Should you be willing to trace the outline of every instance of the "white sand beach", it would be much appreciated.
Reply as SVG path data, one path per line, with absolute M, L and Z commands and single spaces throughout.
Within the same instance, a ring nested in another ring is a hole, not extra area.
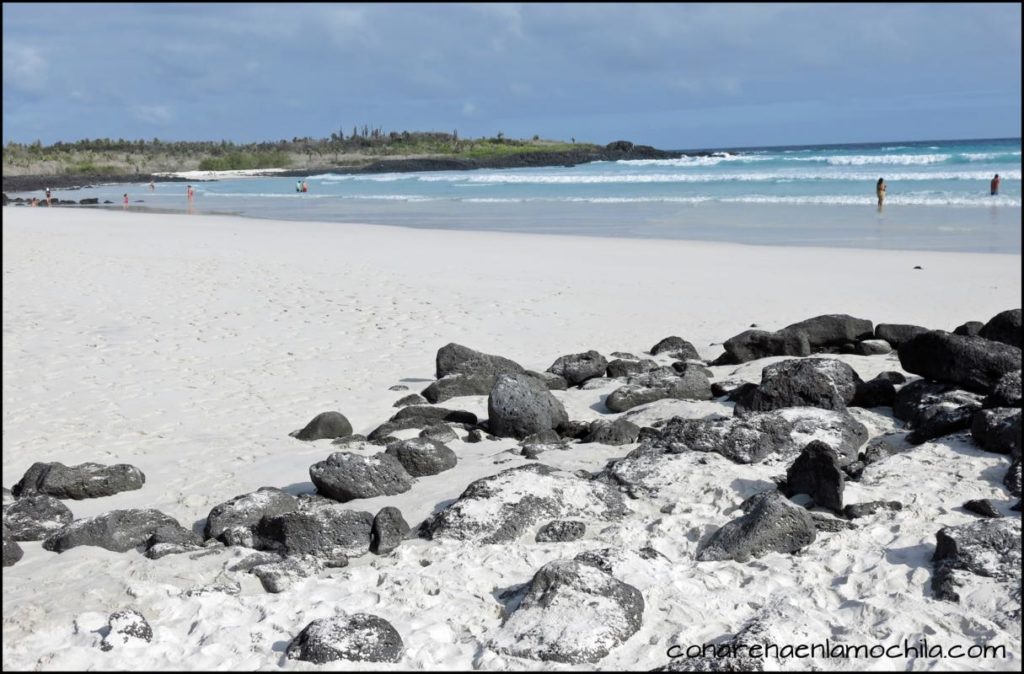
M 329 440 L 303 442 L 288 436 L 322 411 L 337 410 L 350 419 L 355 433 L 367 434 L 396 413 L 395 401 L 432 383 L 437 350 L 452 341 L 542 372 L 565 353 L 626 351 L 642 357 L 662 338 L 675 334 L 693 343 L 706 361 L 722 354 L 722 342 L 754 325 L 770 331 L 813 316 L 833 314 L 947 330 L 1021 306 L 1021 255 L 752 246 L 699 242 L 532 235 L 93 210 L 6 207 L 3 214 L 3 487 L 11 488 L 34 462 L 132 464 L 147 476 L 143 489 L 66 503 L 78 519 L 121 508 L 156 508 L 192 528 L 216 505 L 265 485 L 311 493 L 309 466 L 336 451 Z M 267 593 L 254 576 L 224 571 L 249 551 L 235 546 L 198 559 L 176 554 L 159 559 L 83 546 L 58 554 L 24 541 L 24 559 L 3 570 L 3 666 L 4 670 L 413 669 L 648 669 L 666 664 L 669 645 L 711 642 L 767 610 L 779 643 L 890 644 L 927 638 L 929 643 L 1005 645 L 1008 659 L 843 660 L 815 658 L 788 662 L 788 668 L 989 670 L 1021 667 L 1020 602 L 988 578 L 969 586 L 959 604 L 936 600 L 929 590 L 936 530 L 978 519 L 960 507 L 968 499 L 989 498 L 1007 515 L 1010 499 L 1001 481 L 1010 460 L 949 435 L 870 467 L 862 481 L 847 484 L 848 502 L 899 499 L 905 509 L 858 520 L 856 529 L 825 534 L 798 555 L 772 554 L 747 562 L 695 562 L 697 540 L 737 515 L 731 509 L 787 469 L 784 463 L 737 465 L 715 454 L 680 454 L 658 498 L 627 500 L 632 514 L 567 543 L 480 544 L 410 539 L 388 556 L 364 555 L 276 594 Z M 606 546 L 626 551 L 615 575 L 640 590 L 646 603 L 641 630 L 597 664 L 575 666 L 509 657 L 487 647 L 502 622 L 501 591 L 528 581 L 542 564 Z M 284 658 L 286 646 L 309 622 L 340 610 L 381 615 L 399 631 L 406 649 L 398 664 L 336 662 L 321 666 Z M 405 494 L 350 501 L 348 508 L 373 512 L 395 505 L 413 527 L 476 479 L 531 461 L 513 452 L 515 439 L 449 443 L 459 457 L 457 468 L 418 480 Z M 153 628 L 152 643 L 107 652 L 97 647 L 110 612 L 137 608 Z M 540 461 L 559 469 L 596 471 L 636 447 L 587 444 L 542 454 Z M 640 426 L 671 415 L 731 414 L 731 403 L 662 401 L 625 413 Z M 573 419 L 617 418 L 600 404 L 610 385 L 553 392 Z M 837 355 L 866 379 L 901 366 L 895 353 L 882 356 Z M 761 367 L 779 358 L 711 368 L 715 379 L 759 379 Z M 903 425 L 878 409 L 852 411 L 874 436 Z M 487 417 L 487 396 L 466 396 L 440 404 Z M 647 545 L 664 556 L 647 560 L 634 552 Z M 187 590 L 236 583 L 237 592 Z

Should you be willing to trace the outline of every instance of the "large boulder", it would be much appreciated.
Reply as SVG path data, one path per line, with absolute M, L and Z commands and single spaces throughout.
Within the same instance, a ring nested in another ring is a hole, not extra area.
M 505 470 L 497 474 L 473 481 L 454 502 L 425 521 L 418 532 L 427 539 L 441 538 L 476 541 L 482 543 L 501 543 L 515 540 L 541 521 L 559 518 L 581 518 L 613 521 L 623 516 L 626 510 L 621 494 L 613 486 L 597 481 L 587 480 L 542 464 L 534 463 Z
M 747 330 L 726 340 L 722 345 L 726 352 L 712 364 L 717 365 L 738 364 L 772 356 L 808 356 L 812 352 L 806 332 L 799 332 L 777 333 L 760 330 Z
M 830 446 L 820 441 L 812 441 L 802 451 L 800 455 L 788 469 L 783 491 L 788 496 L 799 494 L 807 494 L 813 498 L 815 505 L 841 512 L 843 507 L 843 494 L 845 482 L 837 454 Z
M 590 379 L 603 377 L 608 364 L 607 359 L 594 349 L 584 353 L 571 354 L 559 357 L 547 370 L 547 372 L 563 377 L 569 386 L 577 386 Z
M 71 510 L 57 499 L 43 494 L 24 497 L 5 507 L 3 513 L 3 519 L 6 526 L 10 527 L 11 535 L 18 541 L 34 541 L 41 540 L 70 523 L 74 520 Z
M 937 542 L 932 561 L 934 568 L 932 579 L 932 588 L 937 598 L 957 602 L 961 599 L 956 589 L 970 578 L 969 574 L 987 577 L 1007 583 L 1008 588 L 1015 588 L 1019 593 L 1021 585 L 1021 522 L 1019 517 L 977 520 L 963 525 L 942 528 L 936 533 Z
M 454 451 L 441 442 L 425 438 L 415 438 L 389 444 L 386 450 L 386 454 L 394 456 L 410 475 L 414 477 L 421 477 L 437 474 L 455 467 L 457 463 L 457 457 Z
M 204 529 L 204 538 L 220 540 L 228 545 L 242 545 L 246 547 L 256 547 L 253 528 L 265 516 L 273 516 L 295 511 L 299 506 L 299 499 L 275 487 L 261 487 L 257 491 L 237 496 L 214 507 L 207 517 Z
M 353 433 L 352 425 L 344 415 L 336 411 L 329 411 L 318 414 L 302 429 L 292 434 L 296 439 L 307 441 L 347 437 Z
M 145 482 L 145 475 L 137 468 L 127 464 L 104 465 L 90 462 L 70 467 L 58 462 L 46 463 L 38 462 L 33 464 L 18 483 L 12 489 L 13 494 L 18 497 L 39 494 L 44 494 L 60 499 L 82 499 L 103 497 L 126 491 L 140 489 Z
M 498 652 L 524 658 L 573 664 L 596 663 L 638 631 L 642 625 L 644 606 L 643 596 L 638 589 L 615 578 L 599 568 L 577 561 L 560 560 L 550 562 L 537 571 L 519 605 L 488 643 L 489 647 Z
M 920 326 L 908 324 L 889 324 L 883 323 L 875 326 L 874 336 L 887 342 L 894 348 L 898 349 L 903 344 L 918 335 L 929 331 L 929 329 Z
M 693 344 L 677 336 L 672 336 L 662 339 L 649 350 L 652 355 L 666 354 L 679 360 L 701 360 L 700 356 Z
M 999 313 L 987 322 L 978 333 L 981 337 L 1019 348 L 1022 346 L 1022 308 L 1016 308 Z
M 310 555 L 326 559 L 361 556 L 369 551 L 374 517 L 370 512 L 347 510 L 332 500 L 320 497 L 302 499 L 301 510 L 264 517 L 256 527 L 261 549 L 272 550 L 285 555 Z
M 408 491 L 411 487 L 413 479 L 398 460 L 393 456 L 383 452 L 370 456 L 364 456 L 349 452 L 334 452 L 325 460 L 312 465 L 309 469 L 310 476 L 319 493 L 330 498 L 343 502 L 355 499 L 398 494 Z
M 954 384 L 973 391 L 987 394 L 1006 373 L 1021 370 L 1021 348 L 979 337 L 961 336 L 937 330 L 920 334 L 903 344 L 898 351 L 899 360 L 904 370 L 938 382 Z
M 500 375 L 488 397 L 488 429 L 495 436 L 523 438 L 534 433 L 551 429 L 557 429 L 568 422 L 568 416 L 563 406 L 549 391 L 543 383 L 537 379 L 524 375 Z
M 653 451 L 676 453 L 688 451 L 716 452 L 737 463 L 757 463 L 772 456 L 788 461 L 794 459 L 808 442 L 815 439 L 823 441 L 835 450 L 843 467 L 856 460 L 860 446 L 868 439 L 867 429 L 848 414 L 829 410 L 801 407 L 751 414 L 745 417 L 691 419 L 673 418 L 635 450 L 638 454 Z
M 811 358 L 786 360 L 766 366 L 762 371 L 762 383 L 747 396 L 743 402 L 734 408 L 736 416 L 744 416 L 752 412 L 760 412 L 783 408 L 808 406 L 831 410 L 844 411 L 854 397 L 861 380 L 850 366 L 841 361 L 833 359 Z
M 698 546 L 696 557 L 698 561 L 734 560 L 744 562 L 753 557 L 760 557 L 771 552 L 793 553 L 807 546 L 815 540 L 816 530 L 813 520 L 805 509 L 794 505 L 777 492 L 768 492 L 761 498 L 753 499 L 746 514 L 724 525 Z
M 517 363 L 504 357 L 486 354 L 455 343 L 450 343 L 438 350 L 436 357 L 436 378 L 440 379 L 451 374 L 520 374 L 524 372 L 524 368 Z
M 124 552 L 147 544 L 158 529 L 166 526 L 182 528 L 175 519 L 155 509 L 130 509 L 110 511 L 97 516 L 76 520 L 53 533 L 43 541 L 42 547 L 47 550 L 59 553 L 81 545 L 97 546 L 116 552 Z
M 832 347 L 838 347 L 861 340 L 870 339 L 874 334 L 873 326 L 870 320 L 856 318 L 843 314 L 831 314 L 818 316 L 792 324 L 778 331 L 782 335 L 800 334 L 805 335 L 812 352 L 817 352 Z
M 404 647 L 401 636 L 389 622 L 375 615 L 356 613 L 349 615 L 339 615 L 312 621 L 291 641 L 286 650 L 286 658 L 322 664 L 334 661 L 400 662 Z

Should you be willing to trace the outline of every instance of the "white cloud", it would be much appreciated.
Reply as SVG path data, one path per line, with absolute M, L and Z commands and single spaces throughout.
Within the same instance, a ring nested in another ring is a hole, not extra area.
M 130 110 L 132 115 L 136 118 L 144 122 L 154 124 L 164 124 L 172 120 L 174 116 L 172 112 L 167 106 L 161 105 L 135 105 Z
M 34 93 L 40 93 L 46 89 L 47 83 L 48 63 L 38 49 L 29 46 L 11 45 L 5 44 L 3 50 L 3 78 L 5 85 L 9 84 L 15 88 L 24 91 Z

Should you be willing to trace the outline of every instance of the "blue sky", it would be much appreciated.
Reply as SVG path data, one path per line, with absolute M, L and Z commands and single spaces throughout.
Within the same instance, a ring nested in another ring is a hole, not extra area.
M 104 137 L 134 139 L 259 141 L 302 136 L 322 137 L 365 124 L 390 130 L 458 131 L 461 136 L 541 137 L 606 143 L 620 138 L 670 149 L 1021 136 L 1021 4 L 308 4 L 30 4 L 3 3 L 3 141 L 44 142 Z

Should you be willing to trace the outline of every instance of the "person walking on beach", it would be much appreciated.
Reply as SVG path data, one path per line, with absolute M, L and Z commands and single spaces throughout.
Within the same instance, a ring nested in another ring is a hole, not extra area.
M 877 205 L 879 210 L 883 209 L 883 204 L 885 197 L 887 188 L 884 179 L 880 177 L 877 182 L 876 187 Z
M 994 178 L 992 179 L 990 187 L 991 187 L 990 191 L 992 196 L 998 195 L 1000 180 L 999 175 L 995 174 Z

